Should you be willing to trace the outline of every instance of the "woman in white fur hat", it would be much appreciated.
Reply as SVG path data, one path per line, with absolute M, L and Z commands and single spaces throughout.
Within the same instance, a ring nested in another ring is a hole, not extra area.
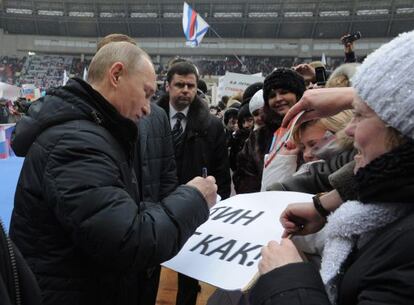
M 333 205 L 325 206 L 316 195 L 313 203 L 304 203 L 289 206 L 280 219 L 288 233 L 315 232 L 324 222 L 327 235 L 320 272 L 310 263 L 303 262 L 293 243 L 287 238 L 280 242 L 272 241 L 262 249 L 262 258 L 259 264 L 259 270 L 262 275 L 252 290 L 250 299 L 253 305 L 320 304 L 414 304 L 414 203 L 414 135 L 414 79 L 412 71 L 414 64 L 414 31 L 401 35 L 371 54 L 358 69 L 352 80 L 353 89 L 321 89 L 305 95 L 286 117 L 286 121 L 301 110 L 308 110 L 303 119 L 308 120 L 352 107 L 354 111 L 354 118 L 347 128 L 346 133 L 354 138 L 354 144 L 359 153 L 355 159 L 354 180 L 356 200 L 343 202 L 332 214 Z

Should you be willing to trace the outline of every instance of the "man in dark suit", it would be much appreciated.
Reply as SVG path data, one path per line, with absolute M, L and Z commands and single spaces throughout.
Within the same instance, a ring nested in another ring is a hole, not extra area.
M 224 199 L 229 197 L 231 183 L 226 139 L 223 125 L 219 119 L 210 114 L 207 104 L 197 94 L 198 73 L 196 68 L 191 62 L 180 62 L 171 66 L 167 73 L 166 93 L 157 103 L 165 110 L 169 117 L 172 131 L 179 183 L 184 183 L 201 174 L 203 168 L 211 175 L 215 177 L 218 188 L 218 194 Z M 199 289 L 198 282 L 192 278 L 179 274 L 179 285 L 176 305 L 195 305 Z

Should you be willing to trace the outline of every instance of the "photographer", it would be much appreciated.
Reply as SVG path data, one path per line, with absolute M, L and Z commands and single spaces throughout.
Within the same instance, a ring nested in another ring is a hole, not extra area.
M 341 37 L 341 41 L 344 46 L 345 57 L 344 62 L 347 63 L 352 63 L 357 62 L 357 61 L 354 50 L 354 41 L 359 39 L 361 38 L 361 34 L 359 31 L 352 34 L 347 34 Z

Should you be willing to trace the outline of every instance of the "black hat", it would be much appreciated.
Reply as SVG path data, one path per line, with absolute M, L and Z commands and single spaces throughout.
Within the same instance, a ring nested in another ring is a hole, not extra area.
M 243 123 L 247 118 L 252 117 L 252 115 L 249 110 L 249 106 L 248 104 L 244 104 L 239 110 L 238 115 L 238 122 L 239 128 L 242 128 L 243 124 Z
M 250 85 L 244 90 L 242 98 L 242 105 L 248 103 L 256 92 L 263 88 L 263 82 L 257 82 Z
M 272 90 L 282 89 L 286 90 L 295 94 L 298 101 L 302 96 L 306 88 L 304 78 L 300 74 L 293 70 L 288 68 L 277 68 L 265 78 L 263 88 L 263 96 L 265 103 L 268 103 L 269 96 Z
M 228 108 L 224 113 L 223 120 L 225 125 L 227 125 L 230 118 L 237 118 L 239 110 L 235 108 Z
M 202 93 L 206 94 L 208 90 L 206 82 L 200 79 L 199 78 L 197 85 L 199 91 L 200 89 Z

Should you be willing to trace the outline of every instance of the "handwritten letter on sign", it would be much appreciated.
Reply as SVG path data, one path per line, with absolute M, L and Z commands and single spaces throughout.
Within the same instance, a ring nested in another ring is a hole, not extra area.
M 226 200 L 221 201 L 210 210 L 210 219 L 198 228 L 195 233 L 187 242 L 177 256 L 162 265 L 194 278 L 226 290 L 239 290 L 246 286 L 258 270 L 257 265 L 260 258 L 260 253 L 262 246 L 267 244 L 271 240 L 280 240 L 283 229 L 279 221 L 279 217 L 281 213 L 289 203 L 298 202 L 310 202 L 312 195 L 303 193 L 291 192 L 263 192 L 237 195 Z

